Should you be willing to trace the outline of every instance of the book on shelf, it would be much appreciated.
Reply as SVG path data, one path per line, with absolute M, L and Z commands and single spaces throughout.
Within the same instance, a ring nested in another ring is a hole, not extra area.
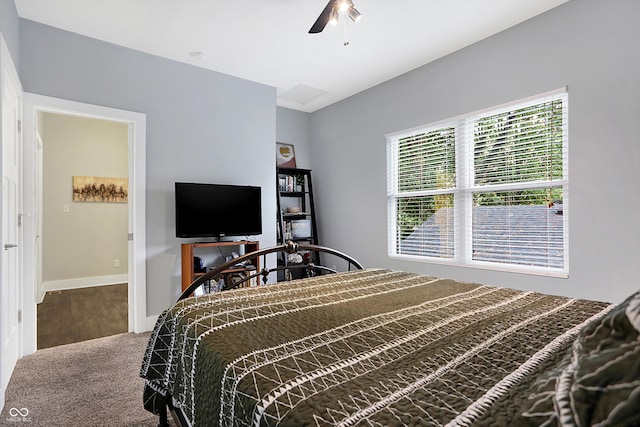
M 278 181 L 279 183 L 279 191 L 290 192 L 291 192 L 295 191 L 296 185 L 296 181 L 294 176 L 288 175 L 284 175 L 286 176 L 280 176 Z

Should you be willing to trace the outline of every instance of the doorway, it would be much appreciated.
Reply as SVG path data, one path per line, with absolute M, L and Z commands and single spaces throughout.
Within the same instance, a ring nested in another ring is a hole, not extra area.
M 42 277 L 36 282 L 43 285 L 37 309 L 37 349 L 87 340 L 128 331 L 127 313 L 128 211 L 128 123 L 47 112 L 38 112 L 36 126 L 38 140 L 42 142 L 42 189 L 41 193 L 42 207 L 34 217 L 43 227 L 38 233 L 42 250 Z
M 145 234 L 145 172 L 146 118 L 144 114 L 81 103 L 38 95 L 25 93 L 24 98 L 24 118 L 25 212 L 32 212 L 32 221 L 24 230 L 26 242 L 34 242 L 24 247 L 25 260 L 31 260 L 31 264 L 25 265 L 24 334 L 24 354 L 29 354 L 35 351 L 37 346 L 36 341 L 36 303 L 42 300 L 45 291 L 42 280 L 42 243 L 41 239 L 42 225 L 42 187 L 40 183 L 42 175 L 42 146 L 47 143 L 39 138 L 38 117 L 48 113 L 110 121 L 125 124 L 127 128 L 128 144 L 128 231 L 127 235 L 128 331 L 139 333 L 148 330 L 146 311 Z

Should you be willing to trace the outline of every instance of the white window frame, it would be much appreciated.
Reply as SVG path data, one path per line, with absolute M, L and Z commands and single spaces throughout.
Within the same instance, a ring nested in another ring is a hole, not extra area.
M 387 165 L 388 181 L 387 188 L 388 254 L 390 259 L 395 259 L 442 264 L 565 278 L 569 275 L 569 187 L 568 154 L 569 150 L 568 119 L 568 95 L 566 87 L 516 101 L 403 131 L 386 135 L 387 145 Z M 562 219 L 563 247 L 563 268 L 545 267 L 473 260 L 472 255 L 473 238 L 472 222 L 473 194 L 490 190 L 520 190 L 528 188 L 540 188 L 541 182 L 521 182 L 482 186 L 474 186 L 473 179 L 474 170 L 473 157 L 474 142 L 473 123 L 478 118 L 502 113 L 550 101 L 559 98 L 563 101 L 563 121 L 562 125 L 563 151 L 562 180 L 553 179 L 553 187 L 562 187 L 563 195 Z M 396 201 L 402 194 L 398 190 L 398 143 L 401 139 L 420 133 L 430 132 L 445 127 L 456 127 L 455 155 L 456 159 L 456 187 L 452 190 L 433 190 L 422 192 L 413 192 L 412 195 L 431 195 L 443 192 L 454 194 L 454 258 L 442 258 L 429 256 L 400 254 L 396 253 Z

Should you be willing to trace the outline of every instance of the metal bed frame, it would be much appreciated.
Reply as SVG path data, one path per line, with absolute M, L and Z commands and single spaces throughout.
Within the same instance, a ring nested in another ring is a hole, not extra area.
M 363 269 L 362 265 L 353 258 L 339 251 L 326 247 L 309 244 L 299 244 L 292 241 L 287 241 L 286 243 L 252 252 L 246 254 L 235 258 L 213 269 L 194 280 L 178 299 L 178 301 L 182 300 L 191 296 L 197 288 L 209 281 L 218 281 L 223 274 L 233 269 L 233 267 L 245 261 L 262 256 L 263 260 L 262 265 L 266 267 L 266 255 L 271 253 L 284 252 L 287 254 L 291 254 L 301 251 L 306 251 L 328 253 L 347 261 L 348 265 L 347 269 L 350 271 L 353 266 L 356 269 Z M 265 285 L 268 281 L 268 277 L 270 273 L 278 271 L 289 271 L 299 269 L 305 270 L 307 277 L 312 277 L 318 274 L 337 273 L 337 269 L 315 264 L 311 262 L 306 264 L 291 264 L 268 269 L 264 267 L 261 270 L 249 275 L 236 283 L 231 287 L 225 287 L 226 290 L 236 287 L 247 281 L 256 277 L 262 276 L 262 280 Z M 285 273 L 285 277 L 290 276 Z
M 334 249 L 322 246 L 309 244 L 299 244 L 292 241 L 288 241 L 284 244 L 263 249 L 245 254 L 216 267 L 193 281 L 183 292 L 177 301 L 185 299 L 193 295 L 199 287 L 210 281 L 219 281 L 220 277 L 228 273 L 236 265 L 245 261 L 259 257 L 263 257 L 262 265 L 266 266 L 266 255 L 273 253 L 283 252 L 288 255 L 302 251 L 309 251 L 333 255 L 347 262 L 346 271 L 350 271 L 353 269 L 362 270 L 363 266 L 352 257 Z M 261 276 L 263 284 L 267 284 L 269 275 L 274 272 L 281 271 L 288 272 L 301 269 L 307 278 L 322 274 L 329 274 L 338 273 L 337 269 L 309 262 L 305 264 L 292 264 L 270 268 L 263 267 L 260 271 L 253 273 L 234 283 L 233 286 L 223 288 L 226 290 L 237 287 L 254 278 Z M 171 413 L 174 422 L 180 426 L 188 425 L 180 410 L 173 407 L 172 398 L 168 393 L 166 408 L 159 413 L 159 427 L 169 427 L 167 412 Z M 289 280 L 291 274 L 285 274 L 285 278 Z

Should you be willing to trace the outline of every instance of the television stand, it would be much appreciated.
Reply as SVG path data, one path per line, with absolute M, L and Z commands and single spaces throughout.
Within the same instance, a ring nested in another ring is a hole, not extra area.
M 195 249 L 199 248 L 244 247 L 244 253 L 249 253 L 259 250 L 259 241 L 240 240 L 238 241 L 197 242 L 191 243 L 185 243 L 181 245 L 182 284 L 182 292 L 184 292 L 195 279 L 206 273 L 194 271 L 194 257 Z M 231 273 L 248 272 L 253 272 L 260 270 L 259 261 L 259 257 L 250 259 L 251 264 L 243 267 L 239 267 L 223 272 L 223 276 L 226 280 Z

